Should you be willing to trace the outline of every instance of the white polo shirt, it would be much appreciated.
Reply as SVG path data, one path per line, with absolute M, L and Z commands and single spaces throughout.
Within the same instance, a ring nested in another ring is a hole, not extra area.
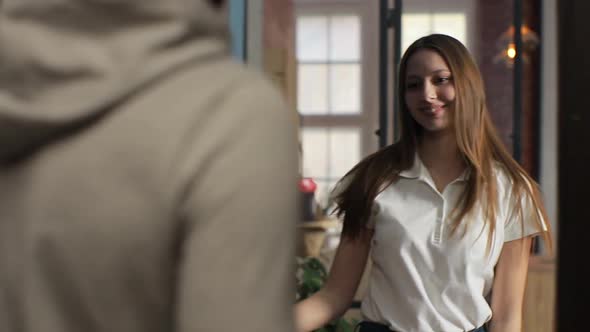
M 439 193 L 427 169 L 417 156 L 413 167 L 400 173 L 400 179 L 380 193 L 376 198 L 370 226 L 375 228 L 371 256 L 373 262 L 368 289 L 361 308 L 364 319 L 388 325 L 392 330 L 402 332 L 451 332 L 468 331 L 481 326 L 492 317 L 492 311 L 486 299 L 492 286 L 494 270 L 504 242 L 530 235 L 541 231 L 532 218 L 525 218 L 524 232 L 520 220 L 509 220 L 513 204 L 511 197 L 511 181 L 501 168 L 496 168 L 499 196 L 496 229 L 489 256 L 486 252 L 488 233 L 483 231 L 482 210 L 472 215 L 474 219 L 464 237 L 460 237 L 461 231 L 450 237 L 450 222 L 447 218 L 457 202 L 468 177 L 467 172 L 448 185 L 443 192 Z M 533 213 L 529 202 L 523 206 L 525 217 Z

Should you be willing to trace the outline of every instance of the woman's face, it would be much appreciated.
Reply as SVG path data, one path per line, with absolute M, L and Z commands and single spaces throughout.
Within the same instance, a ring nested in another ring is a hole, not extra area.
M 436 51 L 424 49 L 415 52 L 407 61 L 405 95 L 406 105 L 410 113 L 416 122 L 422 126 L 426 131 L 437 132 L 452 130 L 455 95 L 455 89 L 451 72 L 446 62 Z

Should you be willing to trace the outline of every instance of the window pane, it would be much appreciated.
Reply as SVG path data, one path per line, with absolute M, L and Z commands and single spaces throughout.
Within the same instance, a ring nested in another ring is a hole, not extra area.
M 328 202 L 329 194 L 333 188 L 333 185 L 355 165 L 360 160 L 361 154 L 361 130 L 358 128 L 353 128 L 303 127 L 302 132 L 303 166 L 303 176 L 308 177 L 312 177 L 318 185 L 316 192 L 316 199 L 324 208 Z
M 435 14 L 433 17 L 433 32 L 445 34 L 449 35 L 457 39 L 467 46 L 466 41 L 466 17 L 464 13 L 442 13 L 440 14 Z
M 431 23 L 431 18 L 429 14 L 425 14 L 417 13 L 412 14 L 408 13 L 402 15 L 402 52 L 405 52 L 411 43 L 418 39 L 431 33 L 432 28 Z
M 300 64 L 298 67 L 298 92 L 297 92 L 299 112 L 304 115 L 327 114 L 328 110 L 327 80 L 328 76 L 327 69 L 327 65 L 308 65 Z
M 360 61 L 360 20 L 358 16 L 332 16 L 330 22 L 330 60 L 339 61 Z
M 302 128 L 302 134 L 303 174 L 306 177 L 312 177 L 315 181 L 318 178 L 325 178 L 328 174 L 328 130 L 325 128 Z
M 339 178 L 343 176 L 355 165 L 359 162 L 361 154 L 360 130 L 357 128 L 344 128 L 342 129 L 335 129 L 331 131 L 329 143 L 330 145 L 330 177 Z
M 328 47 L 327 42 L 327 36 L 328 18 L 325 16 L 301 16 L 297 18 L 296 39 L 297 59 L 300 61 L 327 61 L 327 51 Z
M 440 33 L 449 35 L 454 37 L 467 46 L 466 13 L 456 12 L 454 13 L 407 13 L 402 15 L 402 52 L 404 52 L 410 44 L 421 37 L 434 33 Z
M 360 78 L 360 64 L 339 64 L 337 65 L 331 65 L 330 72 L 330 103 L 331 113 L 340 114 L 360 114 L 360 97 L 361 93 Z

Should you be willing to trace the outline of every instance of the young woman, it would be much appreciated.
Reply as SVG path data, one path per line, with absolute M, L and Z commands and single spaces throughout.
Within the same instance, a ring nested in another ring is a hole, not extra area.
M 344 218 L 342 238 L 327 282 L 322 290 L 295 306 L 295 315 L 297 331 L 312 331 L 348 310 L 370 254 L 373 263 L 368 290 L 362 304 L 363 321 L 359 331 L 440 332 L 477 331 L 500 332 L 520 332 L 523 298 L 532 236 L 548 233 L 547 220 L 538 187 L 505 149 L 494 128 L 487 110 L 482 79 L 476 64 L 465 47 L 453 37 L 438 34 L 420 38 L 408 48 L 401 62 L 399 89 L 401 101 L 401 140 L 367 157 L 352 169 L 337 185 L 334 194 L 338 214 Z

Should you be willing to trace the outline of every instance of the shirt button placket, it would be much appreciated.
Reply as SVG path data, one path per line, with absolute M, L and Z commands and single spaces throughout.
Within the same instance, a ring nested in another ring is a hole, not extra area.
M 435 229 L 433 233 L 433 243 L 438 245 L 442 244 L 442 239 L 444 226 L 445 206 L 445 200 L 442 194 L 439 198 L 439 203 L 438 203 L 436 220 Z

